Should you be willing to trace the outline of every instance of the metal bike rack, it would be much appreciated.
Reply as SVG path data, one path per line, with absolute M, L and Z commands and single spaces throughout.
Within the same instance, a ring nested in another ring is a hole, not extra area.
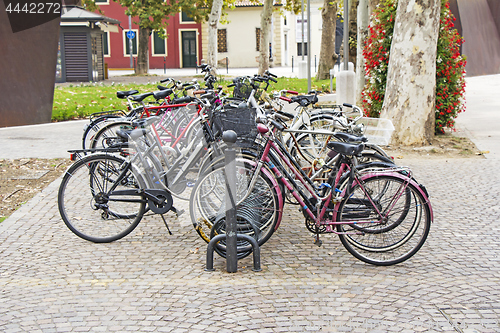
M 226 213 L 226 233 L 215 236 L 210 241 L 207 248 L 207 252 L 206 271 L 214 271 L 213 264 L 214 248 L 217 243 L 222 240 L 226 240 L 226 268 L 228 273 L 233 273 L 237 271 L 237 240 L 244 240 L 252 244 L 253 254 L 253 271 L 261 271 L 260 262 L 260 248 L 256 239 L 248 235 L 242 234 L 237 234 L 236 223 L 236 158 L 236 151 L 233 147 L 237 139 L 237 135 L 234 131 L 230 130 L 224 132 L 222 137 L 227 146 L 225 153 L 225 175 L 226 189 L 225 193 Z

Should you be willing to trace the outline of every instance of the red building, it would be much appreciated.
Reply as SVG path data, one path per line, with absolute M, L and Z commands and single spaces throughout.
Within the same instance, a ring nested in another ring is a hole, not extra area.
M 168 25 L 166 29 L 167 39 L 160 38 L 157 32 L 153 32 L 150 38 L 149 47 L 149 69 L 172 68 L 178 68 L 195 67 L 200 62 L 202 55 L 201 44 L 201 25 L 183 13 L 179 13 L 168 18 Z M 105 16 L 118 20 L 121 22 L 119 27 L 100 27 L 105 31 L 104 42 L 104 61 L 108 64 L 108 68 L 130 68 L 130 61 L 129 40 L 126 35 L 129 30 L 129 17 L 125 15 L 125 8 L 118 3 L 111 0 L 96 0 L 102 11 Z M 137 55 L 138 25 L 134 24 L 132 19 L 131 30 L 135 32 L 135 37 L 132 41 L 132 52 L 135 62 Z

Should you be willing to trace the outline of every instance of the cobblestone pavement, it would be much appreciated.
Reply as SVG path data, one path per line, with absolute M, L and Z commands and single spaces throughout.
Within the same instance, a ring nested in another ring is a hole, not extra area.
M 426 185 L 431 195 L 435 216 L 427 242 L 415 256 L 401 264 L 389 267 L 377 267 L 362 263 L 350 255 L 335 236 L 323 237 L 323 247 L 316 247 L 296 206 L 288 206 L 282 224 L 277 232 L 261 249 L 262 272 L 253 272 L 251 257 L 239 261 L 239 271 L 233 274 L 225 273 L 225 260 L 216 257 L 215 272 L 204 272 L 206 246 L 191 227 L 187 213 L 176 220 L 170 214 L 169 223 L 174 235 L 169 235 L 159 217 L 146 217 L 133 233 L 121 240 L 108 244 L 94 244 L 78 238 L 63 224 L 57 209 L 58 180 L 0 225 L 0 332 L 119 332 L 128 331 L 155 332 L 301 332 L 306 331 L 337 332 L 500 332 L 500 205 L 498 201 L 500 177 L 495 159 L 408 159 L 399 162 L 411 166 L 418 180 Z

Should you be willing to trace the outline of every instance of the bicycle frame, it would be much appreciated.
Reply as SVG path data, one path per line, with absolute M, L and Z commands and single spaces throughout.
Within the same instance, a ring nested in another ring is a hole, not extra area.
M 432 209 L 426 194 L 414 180 L 410 177 L 404 176 L 394 170 L 388 171 L 377 172 L 377 175 L 387 175 L 394 176 L 402 180 L 404 185 L 397 193 L 399 194 L 393 198 L 392 206 L 385 212 L 380 212 L 369 193 L 364 187 L 364 181 L 374 176 L 374 172 L 358 177 L 356 174 L 355 163 L 350 165 L 344 158 L 337 162 L 338 169 L 333 182 L 327 183 L 322 183 L 320 187 L 316 188 L 311 179 L 307 177 L 298 164 L 279 141 L 275 141 L 273 133 L 266 135 L 266 144 L 258 162 L 247 193 L 241 201 L 247 197 L 255 183 L 256 176 L 263 166 L 266 163 L 275 176 L 291 193 L 301 206 L 305 213 L 318 226 L 326 226 L 326 232 L 340 234 L 332 227 L 342 224 L 366 224 L 381 223 L 388 215 L 396 202 L 404 192 L 411 182 L 423 195 L 429 205 L 432 221 L 433 217 Z M 356 185 L 359 185 L 367 197 L 370 203 L 374 207 L 379 219 L 377 220 L 353 220 L 337 222 L 337 215 L 341 201 L 349 197 L 351 188 Z M 298 184 L 294 181 L 293 176 L 288 173 L 283 166 L 278 167 L 269 159 L 269 154 L 271 150 L 275 152 L 281 161 L 285 163 L 299 182 L 301 183 L 316 202 L 314 205 L 303 191 L 299 188 Z M 337 189 L 344 171 L 349 171 L 350 175 L 349 182 L 343 191 Z M 330 202 L 334 203 L 332 220 L 326 220 L 325 217 Z M 260 125 L 258 127 L 261 134 L 268 133 L 267 127 Z M 319 190 L 327 188 L 323 195 L 319 195 Z M 281 221 L 278 221 L 276 228 L 278 227 Z

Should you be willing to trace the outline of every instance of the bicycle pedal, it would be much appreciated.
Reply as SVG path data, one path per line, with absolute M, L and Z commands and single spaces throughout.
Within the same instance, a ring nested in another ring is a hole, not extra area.
M 314 244 L 319 247 L 321 247 L 323 242 L 321 242 L 323 241 L 319 239 L 315 239 Z
M 185 213 L 185 210 L 181 209 L 183 210 L 178 210 L 174 207 L 172 207 L 171 210 L 175 213 L 176 217 L 177 218 L 181 216 L 181 215 Z

